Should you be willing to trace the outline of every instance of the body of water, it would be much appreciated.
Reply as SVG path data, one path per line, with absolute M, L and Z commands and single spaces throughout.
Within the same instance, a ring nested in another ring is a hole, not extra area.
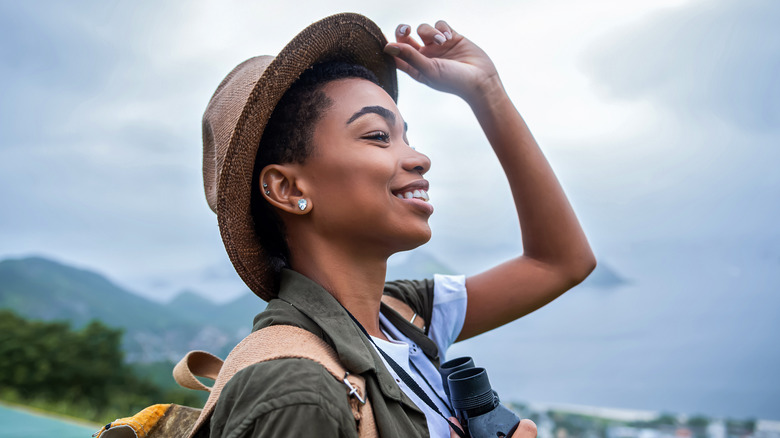
M 52 437 L 65 438 L 89 438 L 99 427 L 82 424 L 40 414 L 0 404 L 0 438 L 48 438 Z

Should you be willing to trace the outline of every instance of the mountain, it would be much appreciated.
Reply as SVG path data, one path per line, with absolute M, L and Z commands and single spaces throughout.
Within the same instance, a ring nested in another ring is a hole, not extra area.
M 630 283 L 631 282 L 620 275 L 609 265 L 602 261 L 599 261 L 595 270 L 583 281 L 582 286 L 603 289 L 613 289 Z
M 197 293 L 191 290 L 184 290 L 165 306 L 168 311 L 190 321 L 206 321 L 231 333 L 241 339 L 246 335 L 251 327 L 254 317 L 265 308 L 266 303 L 252 293 L 246 293 L 224 304 L 217 304 Z
M 225 354 L 250 331 L 253 316 L 264 308 L 264 303 L 258 298 L 248 295 L 226 304 L 216 304 L 192 292 L 183 293 L 168 304 L 159 304 L 127 291 L 96 272 L 76 268 L 41 257 L 0 260 L 0 308 L 10 309 L 27 318 L 47 320 L 66 320 L 79 327 L 94 319 L 124 330 L 124 348 L 130 361 L 179 360 L 188 350 L 205 349 L 221 355 Z
M 444 274 L 451 275 L 456 273 L 432 255 L 422 250 L 416 250 L 408 253 L 403 261 L 393 264 L 388 264 L 387 272 L 386 276 L 387 280 L 408 279 L 421 279 L 432 278 L 434 274 Z

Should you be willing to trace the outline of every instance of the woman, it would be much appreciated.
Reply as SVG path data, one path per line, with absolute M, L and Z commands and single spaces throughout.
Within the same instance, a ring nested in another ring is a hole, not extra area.
M 347 369 L 364 377 L 380 436 L 450 436 L 449 409 L 436 370 L 439 354 L 454 341 L 476 336 L 532 312 L 583 280 L 595 266 L 595 260 L 582 230 L 548 163 L 504 90 L 492 62 L 483 51 L 444 22 L 418 27 L 418 43 L 407 24 L 396 28 L 396 42 L 388 44 L 373 22 L 356 14 L 341 14 L 324 19 L 303 31 L 275 57 L 259 57 L 243 62 L 220 84 L 204 115 L 204 176 L 208 202 L 217 213 L 222 237 L 234 266 L 250 288 L 270 304 L 255 320 L 255 329 L 284 323 L 306 329 L 330 343 Z M 396 105 L 395 67 L 435 89 L 459 95 L 470 105 L 506 173 L 523 233 L 523 255 L 470 278 L 437 276 L 433 281 L 404 281 L 385 284 L 387 258 L 394 253 L 415 248 L 431 239 L 428 219 L 434 210 L 427 198 L 429 159 L 409 145 L 404 121 Z M 314 432 L 321 436 L 357 436 L 344 387 L 317 364 L 303 359 L 285 359 L 256 364 L 238 373 L 223 389 L 210 424 L 212 436 L 291 436 Z M 380 309 L 383 294 L 405 302 L 425 324 L 423 330 L 431 339 L 417 336 L 407 323 Z M 525 419 L 514 436 L 535 436 L 534 425 Z

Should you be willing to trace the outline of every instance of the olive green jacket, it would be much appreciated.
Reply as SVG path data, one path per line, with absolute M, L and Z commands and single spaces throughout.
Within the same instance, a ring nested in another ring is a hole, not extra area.
M 280 359 L 253 365 L 237 373 L 224 387 L 210 422 L 211 437 L 292 437 L 313 436 L 358 438 L 355 421 L 348 403 L 347 387 L 316 362 L 305 359 Z M 279 297 L 270 301 L 266 309 L 256 317 L 253 331 L 272 325 L 291 325 L 305 329 L 320 337 L 333 347 L 341 362 L 350 373 L 362 375 L 366 381 L 366 390 L 372 406 L 380 437 L 429 437 L 425 416 L 401 390 L 375 350 L 341 305 L 323 288 L 306 277 L 291 270 L 283 270 L 281 278 Z M 433 281 L 393 281 L 386 284 L 384 293 L 404 301 L 426 321 L 430 323 L 433 306 Z M 382 313 L 407 336 L 414 340 L 437 366 L 439 361 L 436 345 L 418 328 L 383 304 Z

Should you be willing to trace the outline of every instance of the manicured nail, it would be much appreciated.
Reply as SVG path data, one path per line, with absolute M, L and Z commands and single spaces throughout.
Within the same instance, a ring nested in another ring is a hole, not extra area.
M 398 56 L 401 52 L 400 48 L 395 46 L 388 45 L 384 47 L 384 52 L 392 56 Z
M 440 34 L 438 34 L 434 36 L 434 41 L 438 44 L 443 44 L 446 40 L 444 36 Z
M 447 31 L 443 32 L 443 33 L 447 40 L 451 40 L 452 39 L 452 35 L 451 32 Z
M 399 27 L 398 31 L 401 36 L 406 36 L 406 35 L 410 28 L 408 25 L 403 25 Z

